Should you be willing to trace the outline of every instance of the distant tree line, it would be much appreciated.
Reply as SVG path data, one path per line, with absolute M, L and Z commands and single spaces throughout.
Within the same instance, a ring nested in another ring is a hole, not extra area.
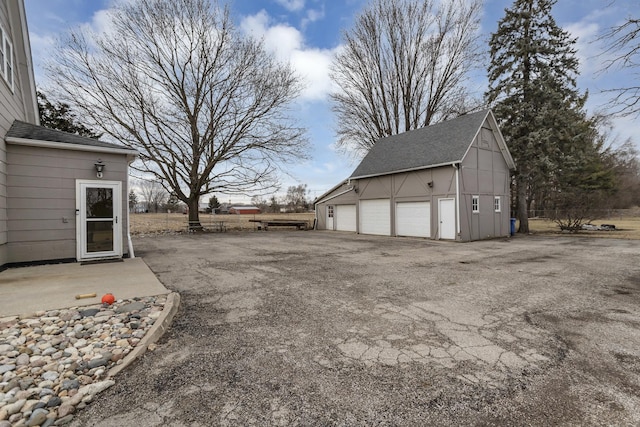
M 254 196 L 251 200 L 252 204 L 260 208 L 262 212 L 267 213 L 289 212 L 294 213 L 306 212 L 314 208 L 313 207 L 309 198 L 309 192 L 307 184 L 299 184 L 294 186 L 289 186 L 285 195 L 281 197 L 273 195 L 267 199 L 262 196 Z

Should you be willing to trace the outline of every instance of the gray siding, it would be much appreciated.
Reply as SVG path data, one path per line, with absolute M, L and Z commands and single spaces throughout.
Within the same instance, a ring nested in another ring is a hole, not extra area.
M 333 196 L 345 192 L 352 185 L 343 184 L 336 189 L 329 195 L 324 198 L 330 197 L 331 199 L 325 202 L 316 205 L 316 229 L 321 230 L 327 230 L 327 206 L 332 205 L 334 206 L 339 205 L 353 205 L 357 203 L 357 194 L 351 191 L 336 197 Z
M 455 177 L 455 169 L 451 167 L 441 167 L 439 168 L 360 179 L 351 181 L 350 185 L 342 185 L 327 196 L 330 200 L 320 203 L 316 206 L 317 218 L 317 229 L 326 230 L 326 207 L 330 205 L 353 204 L 357 205 L 360 200 L 389 199 L 390 203 L 391 235 L 397 235 L 395 224 L 395 207 L 397 202 L 411 202 L 426 201 L 431 202 L 431 238 L 436 238 L 438 234 L 438 223 L 437 207 L 439 198 L 452 198 L 456 196 Z M 356 187 L 358 192 L 352 191 L 337 197 L 332 197 L 346 190 L 351 186 Z M 429 182 L 433 182 L 433 187 L 429 187 Z
M 21 9 L 17 0 L 8 0 L 0 2 L 0 25 L 9 36 L 13 45 L 14 63 L 14 85 L 13 92 L 2 78 L 0 78 L 0 267 L 9 262 L 9 251 L 7 243 L 9 238 L 8 225 L 7 197 L 8 193 L 7 182 L 8 167 L 7 158 L 7 148 L 5 140 L 5 136 L 14 120 L 21 120 L 36 124 L 35 109 L 32 98 L 35 88 L 31 87 L 29 76 L 29 68 L 31 64 L 31 58 L 27 57 L 24 43 L 23 28 L 21 20 L 25 18 L 20 14 Z
M 485 122 L 470 147 L 461 165 L 460 182 L 460 215 L 461 219 L 460 230 L 462 240 L 476 240 L 509 235 L 510 201 L 510 172 L 498 145 L 495 135 L 489 123 Z M 479 213 L 473 213 L 471 204 L 473 195 L 479 196 Z M 494 199 L 497 195 L 501 198 L 501 212 L 497 213 L 494 210 Z
M 70 258 L 76 258 L 76 179 L 96 180 L 94 164 L 99 157 L 105 164 L 103 181 L 122 181 L 122 200 L 123 252 L 127 253 L 126 223 L 128 166 L 125 154 L 121 155 L 15 145 L 9 144 L 7 148 L 8 158 L 8 240 L 8 263 Z

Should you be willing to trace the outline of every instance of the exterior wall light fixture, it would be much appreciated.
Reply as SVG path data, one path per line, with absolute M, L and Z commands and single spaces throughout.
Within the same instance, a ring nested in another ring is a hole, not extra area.
M 94 164 L 96 171 L 96 177 L 100 179 L 103 178 L 103 172 L 105 165 L 101 159 L 98 159 L 96 163 Z

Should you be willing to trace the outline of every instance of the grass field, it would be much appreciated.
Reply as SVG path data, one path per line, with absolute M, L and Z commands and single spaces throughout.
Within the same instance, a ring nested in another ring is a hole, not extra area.
M 131 233 L 135 235 L 159 233 L 182 232 L 187 232 L 188 216 L 180 213 L 141 213 L 141 214 L 130 214 L 131 226 Z M 215 221 L 224 221 L 225 228 L 229 231 L 246 231 L 257 230 L 258 224 L 249 220 L 270 220 L 277 219 L 284 220 L 288 219 L 297 220 L 308 220 L 310 228 L 313 225 L 314 213 L 291 213 L 288 214 L 221 215 L 200 214 L 200 219 L 202 226 L 206 229 L 211 228 Z
M 605 238 L 616 238 L 640 240 L 640 217 L 637 216 L 633 217 L 621 216 L 619 217 L 611 217 L 603 219 L 597 219 L 590 222 L 595 225 L 608 224 L 612 224 L 616 226 L 616 231 L 588 231 L 582 230 L 576 233 L 567 233 L 560 230 L 557 224 L 550 220 L 542 218 L 534 218 L 529 220 L 530 231 L 535 234 L 554 234 L 566 236 L 571 236 Z
M 640 239 L 640 216 L 616 216 L 607 218 L 595 220 L 591 222 L 596 225 L 605 224 L 612 224 L 616 225 L 616 231 L 581 231 L 577 233 L 563 233 L 553 221 L 546 219 L 533 218 L 529 220 L 531 233 L 540 234 L 605 238 Z M 145 214 L 130 214 L 132 235 L 179 232 L 187 232 L 187 216 L 179 213 L 168 213 Z M 249 220 L 256 219 L 284 219 L 307 220 L 312 227 L 314 218 L 314 213 L 268 214 L 244 215 L 217 215 L 201 214 L 200 218 L 202 224 L 206 229 L 212 225 L 214 221 L 223 221 L 227 230 L 232 231 L 246 231 L 257 230 L 258 224 Z

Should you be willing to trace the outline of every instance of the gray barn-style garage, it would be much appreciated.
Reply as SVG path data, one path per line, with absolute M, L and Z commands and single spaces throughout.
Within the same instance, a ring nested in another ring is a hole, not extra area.
M 320 230 L 350 231 L 365 234 L 420 237 L 434 239 L 469 241 L 510 235 L 510 170 L 516 168 L 493 114 L 489 109 L 430 126 L 379 140 L 369 152 L 348 179 L 340 183 L 316 200 L 316 228 Z

